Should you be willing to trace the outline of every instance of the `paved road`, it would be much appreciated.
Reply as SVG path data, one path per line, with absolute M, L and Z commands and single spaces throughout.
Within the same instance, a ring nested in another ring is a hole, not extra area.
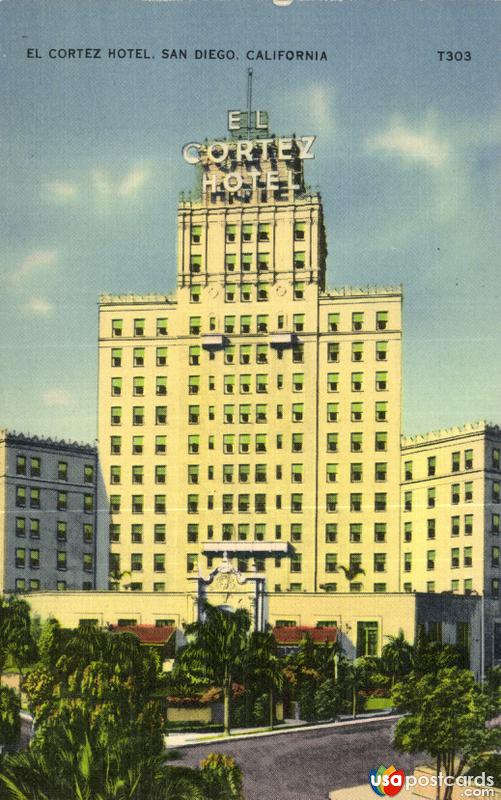
M 210 752 L 217 751 L 234 756 L 244 771 L 245 800 L 327 800 L 329 791 L 365 783 L 370 769 L 377 767 L 382 763 L 386 765 L 393 763 L 407 772 L 423 759 L 397 755 L 391 746 L 391 730 L 394 722 L 379 721 L 357 726 L 293 733 L 278 736 L 194 746 L 179 750 L 181 760 L 171 761 L 173 765 L 182 764 L 189 766 L 198 765 L 199 761 Z

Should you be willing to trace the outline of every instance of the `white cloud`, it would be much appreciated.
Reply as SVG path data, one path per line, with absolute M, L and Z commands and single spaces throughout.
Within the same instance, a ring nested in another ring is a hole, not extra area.
M 68 182 L 60 181 L 55 181 L 48 184 L 47 188 L 50 195 L 59 201 L 64 202 L 73 201 L 78 195 L 79 191 L 76 185 Z
M 42 398 L 45 405 L 49 407 L 67 407 L 72 405 L 73 399 L 70 393 L 63 389 L 56 389 L 58 388 L 45 391 L 42 395 Z
M 39 271 L 49 269 L 55 266 L 58 260 L 58 254 L 56 250 L 34 250 L 17 266 L 12 275 L 14 281 L 18 281 L 22 279 L 38 273 Z
M 121 197 L 127 197 L 136 193 L 147 181 L 149 177 L 149 170 L 143 167 L 138 167 L 133 169 L 132 169 L 118 185 L 117 194 Z
M 26 313 L 41 316 L 47 316 L 51 314 L 53 310 L 52 304 L 44 298 L 38 297 L 32 297 L 29 301 L 23 304 L 22 308 Z
M 432 121 L 427 121 L 420 130 L 413 129 L 400 117 L 395 117 L 391 122 L 387 130 L 371 138 L 367 142 L 368 149 L 398 156 L 407 161 L 421 162 L 435 169 L 442 168 L 450 159 L 450 149 L 447 141 L 438 134 Z

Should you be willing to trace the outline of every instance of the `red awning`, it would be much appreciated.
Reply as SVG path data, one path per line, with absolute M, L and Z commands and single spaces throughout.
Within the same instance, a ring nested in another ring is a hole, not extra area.
M 162 645 L 168 642 L 176 630 L 175 626 L 136 625 L 125 625 L 127 626 L 111 625 L 110 630 L 114 633 L 131 633 L 137 636 L 142 644 L 158 645 Z

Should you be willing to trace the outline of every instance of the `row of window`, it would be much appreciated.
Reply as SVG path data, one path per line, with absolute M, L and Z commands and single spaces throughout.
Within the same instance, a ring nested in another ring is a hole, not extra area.
M 145 424 L 145 406 L 133 406 L 132 411 L 132 424 L 137 426 Z M 154 423 L 157 425 L 162 425 L 167 424 L 167 407 L 162 405 L 163 406 L 155 406 L 154 411 Z M 121 425 L 123 418 L 123 410 L 121 406 L 112 406 L 110 412 L 110 422 L 112 426 Z
M 24 578 L 15 578 L 15 588 L 16 592 L 35 591 L 39 591 L 41 588 L 41 581 L 38 579 L 29 579 L 28 581 Z M 64 580 L 58 580 L 56 583 L 56 587 L 57 591 L 63 591 L 67 589 L 67 582 Z M 93 581 L 82 581 L 82 590 L 87 591 L 92 590 L 94 587 Z
M 36 487 L 16 486 L 16 492 L 15 501 L 16 507 L 21 508 L 27 507 L 29 499 L 29 508 L 42 509 L 41 498 L 42 489 Z M 57 491 L 56 508 L 59 511 L 68 511 L 68 499 L 69 493 L 66 491 Z M 90 513 L 94 511 L 94 494 L 84 494 L 82 497 L 82 510 L 86 513 Z
M 223 390 L 225 394 L 235 394 L 237 384 L 241 394 L 251 393 L 254 382 L 256 393 L 267 393 L 270 376 L 266 373 L 257 375 L 245 374 L 236 375 L 228 374 L 223 376 Z M 374 387 L 376 391 L 386 391 L 388 387 L 388 373 L 384 371 L 377 371 L 374 376 Z M 364 390 L 364 372 L 352 372 L 350 386 L 352 392 L 360 392 Z M 188 393 L 192 395 L 200 393 L 201 385 L 201 375 L 190 375 L 188 379 Z M 327 373 L 327 392 L 339 392 L 340 373 Z M 209 376 L 208 390 L 215 390 L 215 376 Z M 299 384 L 304 383 L 302 382 L 298 379 Z
M 474 450 L 470 448 L 463 451 L 455 451 L 451 453 L 450 472 L 460 472 L 462 469 L 466 471 L 474 469 Z M 429 456 L 427 459 L 426 474 L 428 478 L 437 475 L 437 456 Z M 413 480 L 414 474 L 414 465 L 412 460 L 404 461 L 404 481 Z M 492 448 L 491 453 L 490 466 L 494 469 L 500 469 L 500 448 Z
M 367 316 L 364 312 L 353 312 L 351 316 L 351 332 L 358 332 L 368 328 L 365 321 Z M 374 330 L 380 331 L 388 329 L 388 311 L 376 311 Z M 136 337 L 146 335 L 146 318 L 132 320 L 132 329 L 131 334 Z M 327 314 L 327 331 L 332 332 L 339 332 L 340 314 L 336 312 Z M 192 335 L 199 335 L 202 331 L 202 322 L 200 316 L 190 316 L 188 332 Z M 168 336 L 168 318 L 156 318 L 155 327 L 155 336 Z M 112 337 L 119 338 L 123 336 L 124 330 L 124 319 L 112 319 L 111 326 Z M 269 315 L 256 315 L 256 332 L 263 333 L 268 332 Z M 240 315 L 240 333 L 251 333 L 252 315 Z M 236 316 L 225 316 L 224 325 L 224 333 L 232 333 L 236 332 Z M 294 314 L 293 319 L 293 329 L 298 332 L 304 330 L 305 314 Z M 277 315 L 277 330 L 283 330 L 285 323 L 285 315 Z M 216 317 L 210 316 L 208 330 L 212 332 L 217 330 Z M 226 285 L 226 291 L 235 299 L 236 285 Z M 268 289 L 269 284 L 265 284 L 260 288 L 258 283 L 258 291 Z M 304 284 L 296 284 L 296 289 L 302 286 L 304 292 Z
M 28 566 L 32 569 L 37 569 L 41 567 L 40 553 L 40 549 L 27 549 L 23 547 L 18 547 L 15 551 L 15 567 L 19 569 Z M 68 555 L 66 551 L 61 550 L 56 552 L 56 568 L 59 570 L 65 570 L 68 566 Z M 84 571 L 93 571 L 94 567 L 94 558 L 93 553 L 84 553 L 82 557 L 82 567 Z
M 33 456 L 29 457 L 23 454 L 18 454 L 16 457 L 16 476 L 42 477 L 42 458 Z M 57 461 L 57 471 L 54 476 L 58 480 L 68 481 L 68 463 L 64 461 Z M 84 483 L 93 484 L 95 479 L 94 466 L 89 464 L 84 464 L 83 471 L 83 479 Z M 44 472 L 44 478 L 51 479 L 53 476 Z
M 463 549 L 463 557 L 462 566 L 467 567 L 473 567 L 473 550 L 472 546 L 465 546 Z M 450 564 L 451 568 L 459 568 L 461 565 L 460 550 L 459 546 L 451 549 L 450 554 Z M 436 555 L 436 550 L 428 550 L 426 553 L 426 566 L 427 570 L 434 570 L 436 565 L 437 556 Z M 408 572 L 412 571 L 413 554 L 410 552 L 403 553 L 404 563 L 404 571 Z
M 490 581 L 490 597 L 494 599 L 500 599 L 500 580 L 495 578 Z M 464 594 L 468 595 L 472 593 L 473 589 L 473 580 L 468 578 L 462 580 L 462 590 Z M 459 579 L 453 579 L 451 582 L 451 592 L 456 593 L 460 592 L 461 588 L 461 583 Z M 435 581 L 428 581 L 426 584 L 426 590 L 428 593 L 432 593 L 436 591 L 436 585 Z M 412 583 L 404 583 L 403 588 L 404 592 L 412 592 Z
M 255 240 L 259 242 L 267 242 L 271 240 L 272 223 L 264 222 L 258 223 L 245 223 L 241 225 L 230 223 L 225 226 L 225 241 L 228 243 L 234 243 L 240 240 L 243 242 L 250 242 Z M 310 223 L 305 221 L 293 221 L 293 235 L 294 241 L 304 241 L 306 233 L 307 227 Z M 202 240 L 202 233 L 204 229 L 202 225 L 195 224 L 191 226 L 191 244 L 200 244 Z
M 452 505 L 461 503 L 461 485 L 458 483 L 450 485 L 450 502 Z M 437 504 L 437 492 L 436 487 L 429 487 L 426 492 L 426 508 L 434 508 Z M 468 481 L 463 484 L 463 498 L 464 502 L 473 502 L 473 482 Z M 413 491 L 406 491 L 404 494 L 404 511 L 412 511 L 413 507 Z
M 40 519 L 36 518 L 16 517 L 15 524 L 15 532 L 17 537 L 25 537 L 28 532 L 31 539 L 40 538 Z M 68 522 L 59 519 L 56 523 L 56 537 L 58 541 L 66 541 L 68 537 Z M 92 523 L 83 523 L 82 530 L 82 536 L 84 544 L 91 544 L 94 539 L 94 527 Z
M 238 442 L 238 453 L 250 453 L 252 439 L 251 434 L 227 434 L 223 434 L 222 441 L 224 454 L 232 454 L 237 452 L 236 446 Z M 386 431 L 379 431 L 374 434 L 374 451 L 386 451 L 388 436 Z M 268 435 L 264 433 L 258 433 L 254 435 L 255 452 L 267 452 L 268 446 Z M 363 448 L 363 433 L 355 432 L 350 435 L 350 444 L 351 452 L 361 452 Z M 329 432 L 326 436 L 326 452 L 338 452 L 339 433 Z M 188 454 L 196 454 L 200 453 L 200 436 L 196 434 L 188 435 Z M 292 434 L 292 452 L 301 452 L 302 439 L 295 439 Z M 276 449 L 283 449 L 283 434 L 276 434 Z M 215 447 L 215 435 L 208 435 L 208 449 L 212 451 Z
M 215 495 L 208 495 L 207 500 L 207 510 L 214 510 L 226 513 L 232 513 L 236 511 L 240 513 L 266 513 L 268 499 L 266 494 L 259 493 L 254 495 L 254 502 L 252 503 L 250 494 L 240 494 L 236 496 L 229 494 L 222 494 L 221 506 L 215 506 Z M 167 509 L 166 495 L 158 494 L 153 496 L 153 507 L 145 508 L 144 495 L 132 495 L 131 506 L 132 513 L 142 514 L 151 509 L 156 513 L 166 513 Z M 302 493 L 291 493 L 289 506 L 283 504 L 283 495 L 275 495 L 273 508 L 294 512 L 301 512 L 305 510 Z M 337 493 L 327 493 L 325 497 L 325 506 L 319 505 L 319 511 L 336 512 L 340 508 L 346 508 L 339 505 Z M 350 493 L 348 509 L 352 512 L 361 512 L 365 505 L 362 493 Z M 187 513 L 198 513 L 202 510 L 200 494 L 188 494 L 186 506 Z M 375 492 L 372 501 L 374 511 L 387 511 L 387 494 L 383 492 Z M 121 513 L 122 507 L 122 495 L 110 495 L 110 513 Z
M 268 527 L 266 523 L 237 523 L 222 523 L 220 531 L 221 541 L 250 541 L 252 533 L 254 541 L 265 541 L 269 533 L 273 533 L 274 540 L 282 540 L 285 531 L 283 524 L 276 524 Z M 324 530 L 325 543 L 338 542 L 338 523 L 325 523 Z M 386 540 L 387 525 L 383 522 L 378 522 L 373 525 L 373 537 L 375 542 L 383 544 Z M 186 529 L 186 540 L 190 543 L 197 543 L 201 535 L 199 523 L 188 523 Z M 291 542 L 301 542 L 303 535 L 303 523 L 295 522 L 288 527 L 288 534 Z M 155 523 L 153 527 L 153 542 L 158 543 L 166 543 L 166 523 Z M 130 527 L 131 542 L 143 542 L 145 534 L 144 525 L 140 523 L 133 523 Z M 349 541 L 357 543 L 362 541 L 363 523 L 351 523 L 349 527 Z M 121 523 L 111 523 L 109 529 L 110 542 L 115 543 L 120 542 L 122 531 Z M 206 531 L 206 540 L 214 540 L 214 525 L 208 525 Z
M 242 252 L 239 259 L 237 253 L 226 253 L 224 259 L 224 271 L 227 273 L 234 273 L 240 269 L 243 272 L 250 272 L 254 269 L 260 273 L 270 271 L 270 253 L 266 251 L 260 251 L 255 254 L 251 252 Z M 190 256 L 189 267 L 189 271 L 191 275 L 197 275 L 202 273 L 204 264 L 201 254 L 191 252 Z M 295 250 L 292 255 L 292 261 L 291 270 L 304 270 L 306 263 L 306 252 L 302 250 Z M 279 271 L 284 272 L 284 265 L 282 264 Z M 210 271 L 214 271 L 213 264 Z

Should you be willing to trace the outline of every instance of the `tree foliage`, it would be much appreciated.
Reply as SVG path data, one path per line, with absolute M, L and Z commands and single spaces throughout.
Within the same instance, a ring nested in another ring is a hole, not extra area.
M 19 715 L 21 709 L 19 697 L 16 691 L 6 686 L 0 686 L 0 744 L 8 745 L 17 743 L 20 735 L 20 719 Z
M 21 668 L 35 659 L 37 654 L 36 647 L 31 631 L 29 607 L 25 601 L 13 596 L 0 596 L 0 674 L 4 671 L 8 658 L 13 659 L 17 666 Z
M 422 676 L 413 673 L 403 682 L 396 685 L 393 694 L 393 701 L 396 707 L 407 713 L 397 724 L 393 744 L 399 751 L 413 753 L 426 752 L 436 760 L 437 776 L 441 773 L 457 777 L 479 755 L 495 748 L 500 742 L 499 730 L 486 728 L 486 722 L 495 710 L 491 699 L 475 682 L 473 674 L 467 670 L 453 667 L 439 670 L 437 674 L 429 673 Z M 452 787 L 445 787 L 444 800 L 449 800 L 452 795 Z M 440 799 L 440 785 L 437 794 Z

